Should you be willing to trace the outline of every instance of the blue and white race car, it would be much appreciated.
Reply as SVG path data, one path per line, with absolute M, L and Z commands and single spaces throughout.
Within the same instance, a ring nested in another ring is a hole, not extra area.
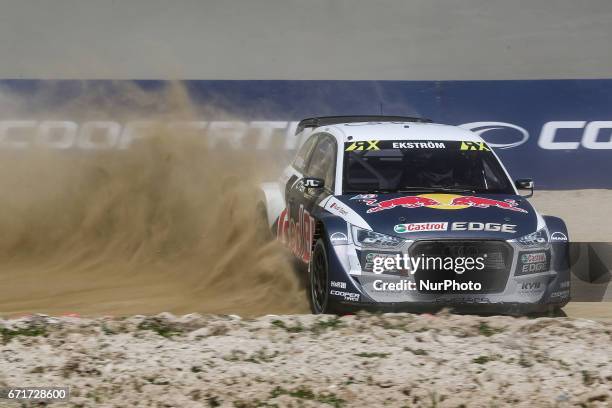
M 272 231 L 307 268 L 310 305 L 313 313 L 344 313 L 362 309 L 394 311 L 435 310 L 444 307 L 481 313 L 530 313 L 560 309 L 569 301 L 570 289 L 567 228 L 560 218 L 540 215 L 518 190 L 525 190 L 528 197 L 533 193 L 533 180 L 525 179 L 513 181 L 493 150 L 476 134 L 461 128 L 434 123 L 418 118 L 387 116 L 311 117 L 300 122 L 296 134 L 301 137 L 309 134 L 291 165 L 286 168 L 279 182 L 262 184 L 260 206 Z

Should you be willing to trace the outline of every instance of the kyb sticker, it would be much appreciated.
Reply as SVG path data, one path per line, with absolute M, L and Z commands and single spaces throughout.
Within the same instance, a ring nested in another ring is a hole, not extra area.
M 525 293 L 526 292 L 531 292 L 540 290 L 541 286 L 541 282 L 523 282 L 520 287 L 521 291 L 521 292 Z

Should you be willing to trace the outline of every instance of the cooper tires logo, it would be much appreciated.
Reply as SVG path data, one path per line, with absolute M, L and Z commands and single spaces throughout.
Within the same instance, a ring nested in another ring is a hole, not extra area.
M 491 147 L 499 149 L 510 149 L 521 145 L 527 142 L 529 138 L 529 133 L 524 128 L 510 123 L 502 122 L 473 122 L 464 124 L 458 126 L 462 128 L 471 131 L 482 137 L 487 143 Z

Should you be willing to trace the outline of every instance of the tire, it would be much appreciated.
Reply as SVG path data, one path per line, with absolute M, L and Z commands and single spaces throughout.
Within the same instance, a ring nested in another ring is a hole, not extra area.
M 329 270 L 327 253 L 323 239 L 318 239 L 315 244 L 308 270 L 309 280 L 309 301 L 312 314 L 326 314 L 331 313 L 329 294 Z

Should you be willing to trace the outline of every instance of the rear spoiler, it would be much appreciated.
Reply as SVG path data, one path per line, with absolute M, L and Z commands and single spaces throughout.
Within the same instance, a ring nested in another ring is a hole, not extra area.
M 307 128 L 316 128 L 322 126 L 343 123 L 374 122 L 408 122 L 429 123 L 433 122 L 429 119 L 417 117 L 399 116 L 371 115 L 362 115 L 360 116 L 331 116 L 307 118 L 300 121 L 296 129 L 295 135 L 300 133 Z

